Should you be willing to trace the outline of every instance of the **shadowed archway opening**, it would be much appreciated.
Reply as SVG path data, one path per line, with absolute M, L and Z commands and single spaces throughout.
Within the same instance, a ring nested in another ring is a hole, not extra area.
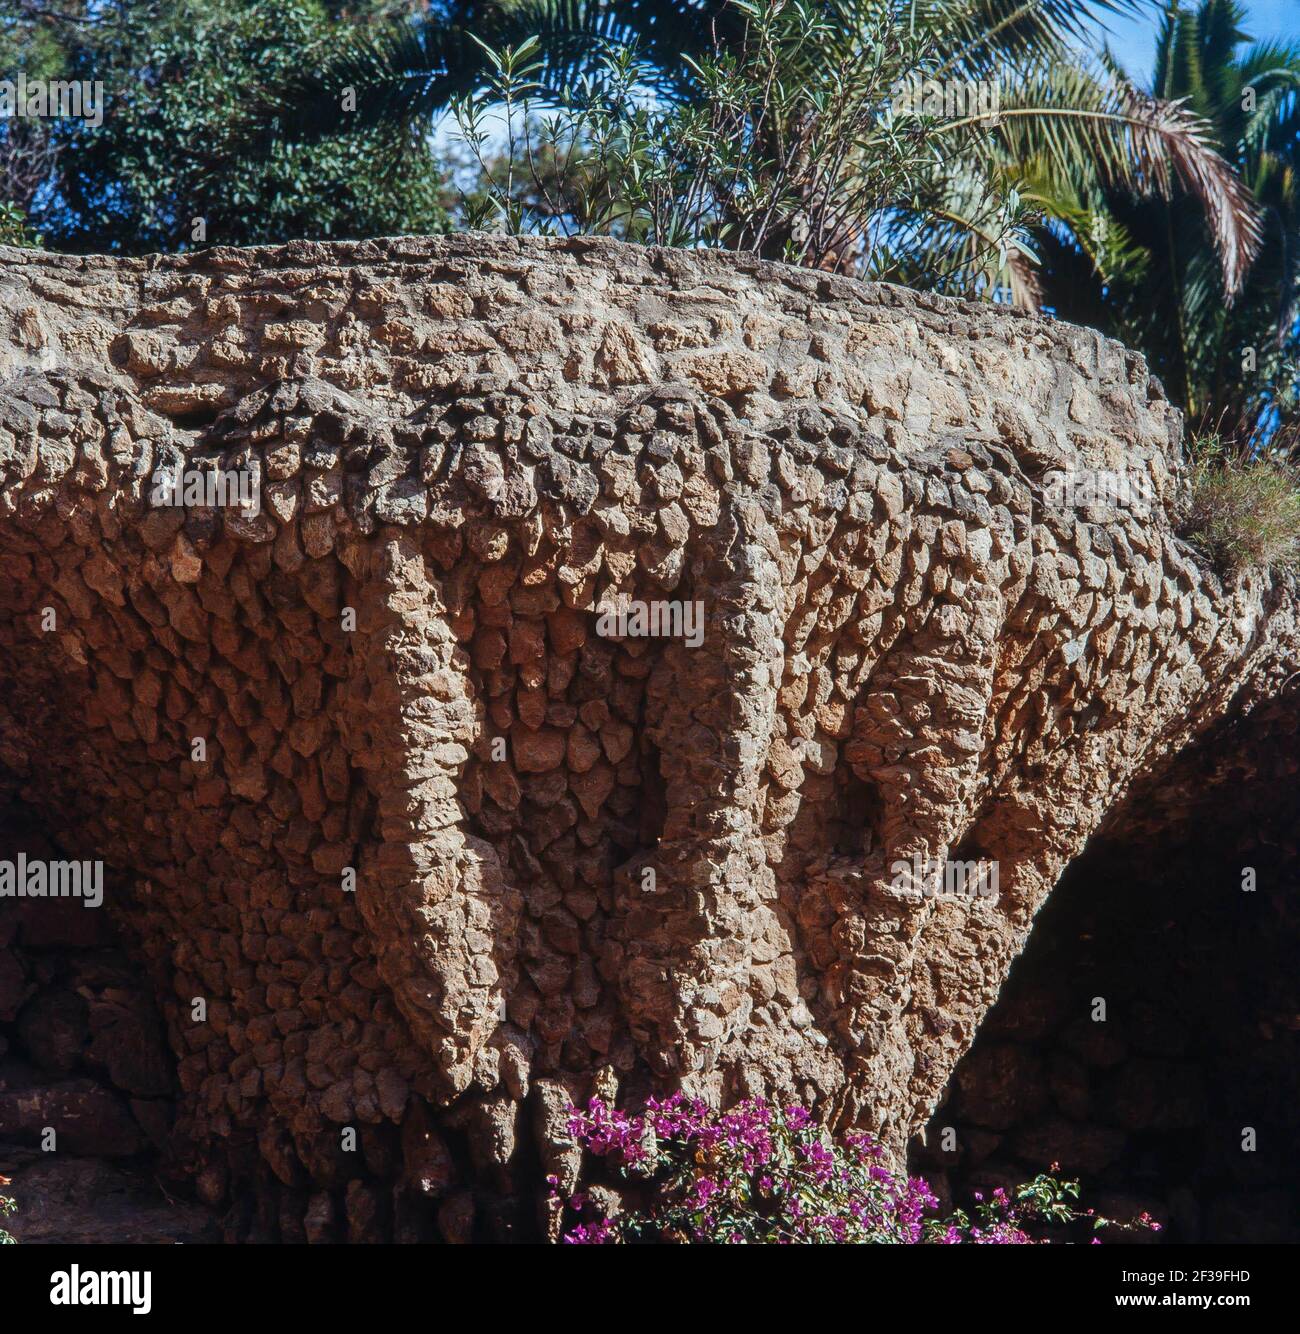
M 1059 1162 L 1062 1176 L 1081 1178 L 1085 1201 L 1117 1219 L 1149 1209 L 1172 1242 L 1295 1242 L 1300 1239 L 1300 990 L 1295 964 L 1300 941 L 1300 801 L 1294 773 L 1300 753 L 1292 702 L 1284 697 L 1222 726 L 1171 768 L 1137 789 L 1063 878 L 1035 923 L 1032 937 L 971 1049 L 959 1065 L 923 1139 L 913 1144 L 913 1162 L 943 1192 L 960 1200 L 973 1191 L 1019 1183 Z M 956 1150 L 943 1152 L 944 1129 L 955 1131 Z

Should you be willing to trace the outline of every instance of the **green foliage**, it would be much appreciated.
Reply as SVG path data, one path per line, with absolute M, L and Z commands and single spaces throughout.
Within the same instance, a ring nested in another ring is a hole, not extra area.
M 1168 195 L 1177 183 L 1194 192 L 1215 217 L 1222 269 L 1234 284 L 1258 241 L 1255 222 L 1234 175 L 1205 138 L 1202 122 L 1179 106 L 1140 95 L 1112 70 L 1081 71 L 1070 44 L 1082 38 L 1087 18 L 1135 8 L 1139 0 L 701 0 L 463 0 L 441 6 L 426 18 L 364 35 L 302 80 L 298 121 L 307 135 L 335 132 L 342 123 L 330 106 L 344 83 L 358 89 L 358 125 L 426 119 L 448 103 L 480 113 L 501 92 L 502 60 L 512 58 L 519 124 L 509 128 L 507 152 L 532 150 L 532 161 L 483 160 L 483 141 L 468 135 L 484 173 L 465 217 L 506 226 L 589 229 L 759 250 L 769 256 L 959 293 L 1037 303 L 1038 285 L 1024 227 L 1053 200 L 1030 193 L 1038 161 L 1086 180 L 1109 180 L 1144 193 Z M 939 80 L 945 88 L 995 84 L 1001 91 L 1002 115 L 942 112 L 899 124 L 884 93 L 913 78 Z M 633 98 L 618 75 L 630 60 L 637 67 Z M 527 143 L 530 114 L 539 119 L 535 144 Z M 471 132 L 489 122 L 470 112 Z M 774 79 L 768 49 L 780 52 Z
M 492 221 L 506 230 L 606 234 L 659 245 L 719 246 L 820 267 L 874 271 L 887 234 L 897 231 L 925 199 L 951 192 L 952 157 L 980 133 L 978 125 L 941 135 L 935 118 L 891 115 L 891 92 L 901 72 L 923 61 L 929 46 L 889 14 L 861 12 L 851 24 L 822 4 L 734 2 L 732 8 L 745 22 L 737 40 L 688 59 L 693 95 L 681 102 L 644 96 L 652 70 L 632 46 L 605 47 L 594 71 L 552 95 L 544 85 L 543 44 L 535 37 L 499 51 L 485 47 L 490 73 L 480 92 L 453 100 L 454 116 L 481 172 L 479 193 L 466 201 L 470 225 Z M 1016 201 L 986 191 L 978 206 L 986 256 L 1015 243 Z M 504 117 L 504 145 L 498 157 L 490 156 L 499 116 Z
M 978 117 L 959 127 L 917 109 L 898 112 L 896 92 L 903 79 L 937 60 L 932 35 L 909 24 L 897 7 L 864 0 L 814 4 L 799 0 L 733 0 L 723 12 L 727 32 L 683 59 L 667 89 L 657 64 L 640 45 L 604 43 L 590 68 L 553 88 L 554 65 L 540 36 L 500 50 L 483 47 L 490 73 L 478 93 L 452 99 L 455 117 L 482 175 L 464 211 L 470 226 L 492 221 L 507 230 L 599 233 L 663 245 L 726 247 L 819 267 L 883 277 L 900 277 L 899 254 L 916 255 L 915 240 L 945 228 L 959 231 L 957 265 L 969 281 L 1015 260 L 1025 214 L 1014 188 L 996 187 L 970 165 L 986 126 Z M 942 285 L 955 263 L 950 253 L 929 266 L 930 284 Z M 496 112 L 506 118 L 502 152 L 492 157 Z
M 1213 207 L 1184 181 L 1165 198 L 1140 191 L 1129 181 L 1105 176 L 1087 180 L 1057 164 L 1020 158 L 1054 224 L 1041 229 L 1033 241 L 1042 259 L 1043 300 L 1065 318 L 1092 325 L 1143 352 L 1173 398 L 1189 414 L 1193 435 L 1218 434 L 1228 451 L 1246 459 L 1266 445 L 1293 448 L 1300 426 L 1300 44 L 1249 44 L 1242 7 L 1233 0 L 1201 0 L 1193 6 L 1169 6 L 1148 87 L 1152 96 L 1183 103 L 1238 173 L 1261 238 L 1234 283 L 1225 285 L 1215 255 L 1219 227 Z
M 287 124 L 304 137 L 313 138 L 392 124 L 426 124 L 456 100 L 477 90 L 493 68 L 487 51 L 517 48 L 531 38 L 537 45 L 545 85 L 558 89 L 590 67 L 592 52 L 604 44 L 622 45 L 635 40 L 657 71 L 682 68 L 682 57 L 702 51 L 725 0 L 679 5 L 648 0 L 435 0 L 420 15 L 354 30 L 322 60 L 302 69 L 283 97 L 282 113 Z M 343 113 L 338 93 L 346 87 L 356 90 L 356 111 Z
M 74 22 L 52 26 L 35 19 L 8 25 L 10 46 L 35 52 L 56 41 L 60 77 L 103 81 L 107 104 L 104 122 L 98 128 L 76 120 L 53 120 L 43 126 L 54 154 L 48 180 L 27 211 L 53 248 L 135 253 L 191 248 L 195 245 L 272 243 L 302 237 L 317 239 L 445 230 L 444 183 L 427 146 L 411 133 L 394 127 L 306 144 L 288 141 L 266 108 L 307 62 L 322 58 L 350 31 L 315 0 L 124 0 L 100 5 L 83 0 Z
M 16 118 L 0 121 L 0 244 L 27 246 L 41 243 L 29 218 L 34 198 L 49 175 L 52 161 L 49 122 Z M 52 25 L 35 28 L 0 14 L 0 77 L 12 78 L 21 70 L 31 79 L 46 79 L 60 76 L 64 63 L 63 51 Z
M 1228 451 L 1217 436 L 1200 443 L 1193 460 L 1191 505 L 1183 533 L 1227 575 L 1236 576 L 1252 569 L 1269 570 L 1300 568 L 1300 476 L 1293 467 L 1268 457 L 1245 460 Z
M 0 245 L 27 247 L 37 247 L 41 245 L 41 237 L 31 227 L 24 212 L 17 204 L 7 201 L 0 201 Z
M 675 99 L 691 96 L 690 65 L 719 46 L 731 47 L 741 40 L 746 20 L 731 0 L 436 0 L 415 18 L 356 32 L 328 61 L 304 72 L 299 83 L 303 127 L 329 134 L 345 127 L 336 110 L 339 87 L 357 88 L 359 123 L 372 124 L 396 118 L 425 119 L 445 109 L 456 96 L 474 91 L 490 66 L 484 50 L 517 47 L 529 37 L 537 38 L 545 86 L 558 90 L 590 70 L 593 52 L 600 46 L 637 45 L 654 89 Z M 950 67 L 964 77 L 1027 58 L 1066 57 L 1068 44 L 1086 38 L 1088 18 L 1137 10 L 1146 0 L 880 0 L 847 9 L 832 2 L 817 6 L 823 17 L 839 26 L 856 11 L 917 36 L 929 36 L 948 54 Z

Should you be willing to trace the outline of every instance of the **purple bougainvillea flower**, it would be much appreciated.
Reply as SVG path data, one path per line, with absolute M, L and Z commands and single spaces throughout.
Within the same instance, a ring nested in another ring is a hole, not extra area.
M 830 1139 L 807 1108 L 748 1097 L 722 1113 L 677 1091 L 662 1099 L 648 1098 L 643 1114 L 633 1115 L 596 1097 L 568 1109 L 569 1134 L 611 1173 L 635 1183 L 618 1218 L 576 1222 L 563 1239 L 572 1244 L 605 1244 L 625 1240 L 659 1240 L 705 1244 L 792 1243 L 796 1242 L 1012 1245 L 1033 1244 L 1025 1220 L 1038 1226 L 1090 1217 L 1069 1203 L 1078 1187 L 1042 1175 L 1012 1195 L 999 1186 L 988 1200 L 976 1193 L 978 1223 L 959 1213 L 948 1219 L 938 1217 L 939 1200 L 925 1180 L 893 1171 L 881 1145 L 861 1131 Z M 588 1207 L 589 1197 L 581 1193 L 566 1200 L 574 1214 Z M 547 1176 L 552 1198 L 562 1199 L 557 1175 Z M 1157 1231 L 1161 1226 L 1144 1213 L 1136 1224 Z

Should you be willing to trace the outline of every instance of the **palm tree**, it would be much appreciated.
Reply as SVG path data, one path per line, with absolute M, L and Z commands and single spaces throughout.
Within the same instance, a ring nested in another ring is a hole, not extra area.
M 999 118 L 957 115 L 929 128 L 939 165 L 894 199 L 872 199 L 872 216 L 842 219 L 840 243 L 823 247 L 811 262 L 966 294 L 1003 294 L 1023 305 L 1036 305 L 1040 288 L 1030 258 L 990 225 L 991 199 L 1074 206 L 1066 190 L 1042 188 L 1044 181 L 1078 180 L 1090 194 L 1104 186 L 1141 198 L 1189 192 L 1212 223 L 1223 287 L 1230 296 L 1240 288 L 1260 240 L 1247 191 L 1214 147 L 1208 126 L 1184 105 L 1138 92 L 1114 67 L 1082 70 L 1075 50 L 1092 18 L 1139 8 L 1146 0 L 806 0 L 821 18 L 817 42 L 800 46 L 780 73 L 788 87 L 833 90 L 845 67 L 882 54 L 863 51 L 863 32 L 900 35 L 895 73 L 902 80 L 920 69 L 928 79 L 998 84 Z M 708 100 L 698 66 L 712 52 L 742 50 L 750 19 L 745 5 L 726 0 L 447 0 L 437 11 L 359 36 L 342 57 L 306 74 L 280 119 L 289 132 L 320 135 L 392 121 L 426 122 L 488 75 L 491 50 L 538 38 L 539 81 L 559 93 L 592 68 L 594 53 L 611 43 L 636 41 L 646 83 L 658 97 L 686 104 Z M 778 137 L 826 112 L 824 102 L 786 103 L 784 124 L 764 126 Z M 868 134 L 856 150 L 866 159 L 874 141 Z M 769 242 L 781 254 L 782 232 L 775 228 Z
M 689 71 L 684 59 L 706 53 L 715 32 L 733 37 L 742 24 L 726 0 L 437 0 L 424 11 L 356 32 L 346 52 L 332 56 L 317 69 L 304 70 L 300 84 L 280 106 L 286 126 L 297 132 L 324 135 L 399 121 L 405 124 L 427 122 L 446 111 L 454 99 L 477 88 L 491 68 L 485 49 L 520 45 L 530 37 L 539 37 L 545 60 L 545 77 L 555 89 L 569 83 L 588 65 L 598 44 L 635 44 L 661 87 L 684 86 Z M 339 92 L 354 89 L 354 107 L 345 108 Z
M 1187 411 L 1194 435 L 1219 436 L 1234 454 L 1250 455 L 1267 442 L 1279 453 L 1295 452 L 1300 433 L 1298 290 L 1300 286 L 1300 43 L 1251 43 L 1243 30 L 1244 12 L 1234 0 L 1200 0 L 1192 10 L 1171 1 L 1164 17 L 1148 92 L 1153 97 L 1184 104 L 1211 128 L 1212 141 L 1236 168 L 1261 218 L 1262 242 L 1253 265 L 1226 299 L 1212 256 L 1213 220 L 1196 194 L 1178 186 L 1165 197 L 1139 196 L 1117 181 L 1072 179 L 1051 162 L 1017 164 L 1056 223 L 1043 227 L 1037 237 L 1045 302 L 1066 318 L 1091 324 L 1143 351 L 1174 399 Z

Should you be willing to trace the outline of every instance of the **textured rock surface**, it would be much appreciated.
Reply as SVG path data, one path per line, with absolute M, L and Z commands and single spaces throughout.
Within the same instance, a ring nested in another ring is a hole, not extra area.
M 899 1144 L 925 1121 L 1063 868 L 1128 790 L 1233 708 L 1247 713 L 1300 667 L 1294 588 L 1256 576 L 1226 588 L 1175 536 L 1180 422 L 1138 357 L 1091 333 L 1048 321 L 726 257 L 474 237 L 232 251 L 141 262 L 0 252 L 0 791 L 25 803 L 69 856 L 102 857 L 115 872 L 107 904 L 155 979 L 180 1082 L 177 1137 L 210 1204 L 256 1176 L 280 1203 L 246 1228 L 288 1238 L 418 1236 L 431 1207 L 443 1236 L 468 1236 L 488 1197 L 496 1224 L 536 1170 L 572 1171 L 562 1112 L 570 1092 L 680 1082 L 716 1098 L 767 1090 L 814 1097 Z M 184 459 L 256 471 L 261 513 L 151 507 L 150 477 Z M 1045 507 L 1043 474 L 1062 467 L 1140 471 L 1158 497 L 1152 516 Z M 891 889 L 890 863 L 911 857 L 997 860 L 997 900 L 918 900 Z M 602 638 L 597 608 L 616 596 L 701 603 L 704 640 Z M 359 1127 L 359 1153 L 339 1147 L 342 1126 Z

